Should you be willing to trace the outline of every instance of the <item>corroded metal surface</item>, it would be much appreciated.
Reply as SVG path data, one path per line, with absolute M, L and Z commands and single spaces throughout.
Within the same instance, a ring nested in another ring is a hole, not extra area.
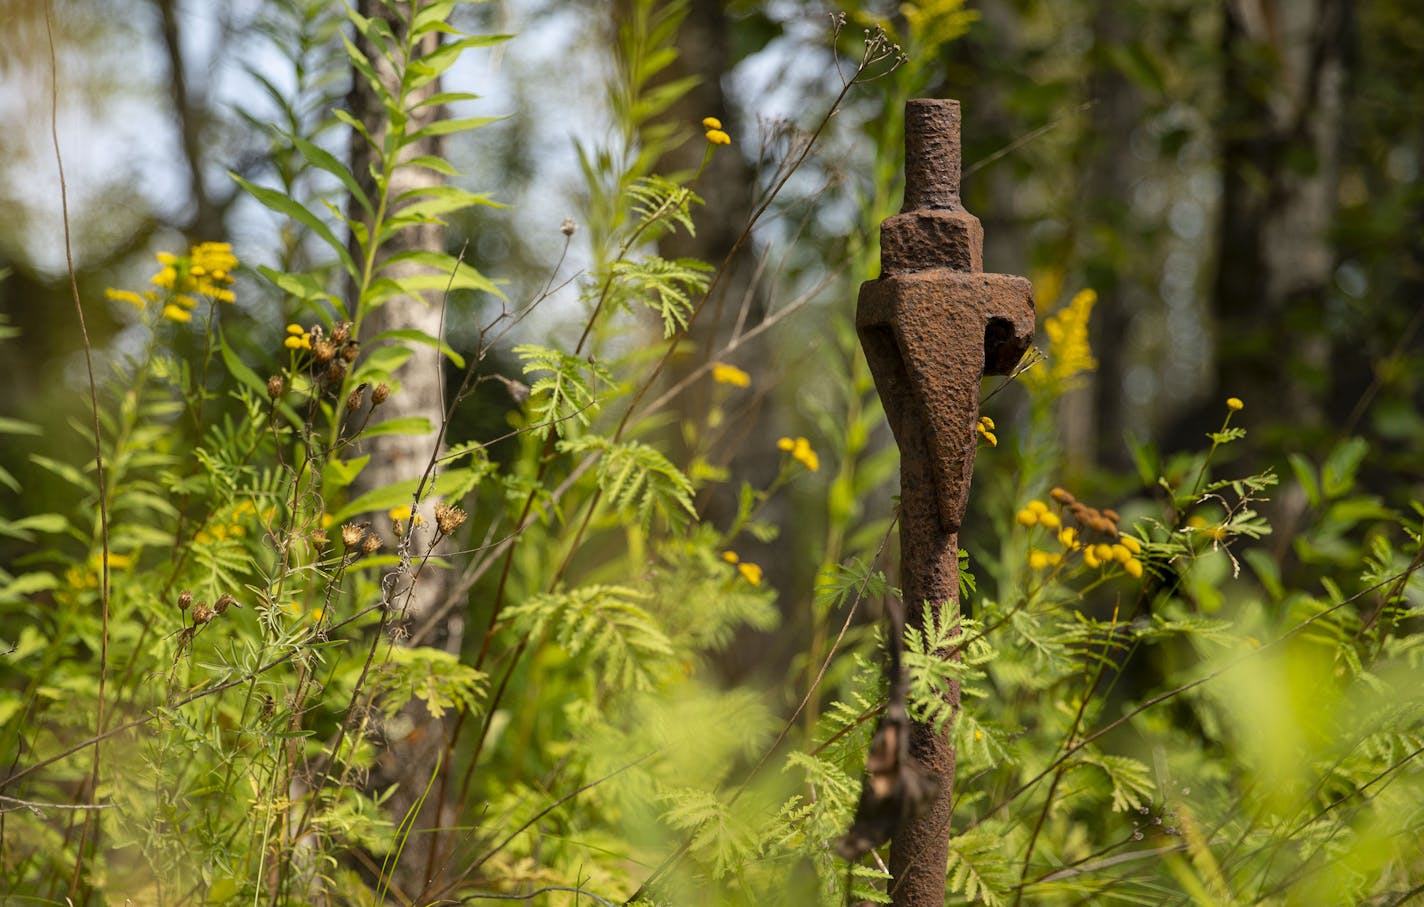
M 958 618 L 958 539 L 976 452 L 981 380 L 984 375 L 1007 374 L 1028 348 L 1035 323 L 1030 284 L 1021 277 L 982 273 L 982 226 L 960 203 L 960 118 L 958 101 L 911 99 L 906 108 L 906 185 L 904 209 L 882 223 L 882 276 L 861 285 L 856 327 L 901 455 L 901 552 L 905 618 L 910 626 L 922 626 L 933 616 L 952 625 Z M 895 676 L 891 706 L 877 733 L 857 821 L 841 848 L 846 853 L 862 852 L 890 835 L 893 903 L 918 907 L 943 904 L 956 754 L 949 738 L 903 717 L 903 676 Z M 955 684 L 946 698 L 957 713 L 960 693 Z M 908 723 L 908 747 L 894 745 Z M 894 765 L 896 752 L 907 753 L 908 759 Z M 900 674 L 898 657 L 891 659 L 892 670 Z

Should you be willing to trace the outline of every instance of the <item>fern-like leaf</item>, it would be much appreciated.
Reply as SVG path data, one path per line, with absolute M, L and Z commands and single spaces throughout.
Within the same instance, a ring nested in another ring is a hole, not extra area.
M 529 403 L 534 422 L 549 423 L 561 437 L 567 437 L 569 422 L 575 421 L 586 428 L 597 410 L 596 382 L 611 382 L 611 376 L 604 366 L 561 351 L 535 345 L 522 345 L 514 348 L 514 352 L 524 361 L 524 373 L 531 379 Z
M 617 688 L 647 689 L 651 687 L 659 666 L 673 655 L 673 648 L 655 620 L 642 606 L 652 596 L 627 587 L 611 585 L 591 585 L 568 591 L 539 595 L 507 612 L 522 628 L 533 634 L 548 633 L 574 657 L 586 656 L 602 665 L 604 678 Z

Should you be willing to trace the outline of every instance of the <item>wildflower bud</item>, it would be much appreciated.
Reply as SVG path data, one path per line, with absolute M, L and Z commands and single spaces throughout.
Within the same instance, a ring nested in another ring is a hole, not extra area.
M 187 590 L 182 590 L 178 596 L 177 603 L 180 612 L 185 612 L 192 604 L 193 597 L 191 591 Z
M 398 539 L 402 537 L 405 530 L 404 523 L 400 521 L 396 521 L 392 523 L 392 530 L 394 534 Z
M 200 602 L 194 606 L 192 616 L 195 625 L 205 624 L 212 621 L 215 615 L 215 611 L 204 602 Z
M 460 507 L 441 503 L 435 507 L 435 518 L 438 529 L 443 534 L 449 534 L 459 527 L 467 519 L 467 515 Z
M 566 236 L 571 236 L 577 231 L 577 222 L 571 217 L 565 217 L 560 226 L 560 231 Z
M 355 341 L 348 341 L 342 345 L 340 355 L 342 360 L 348 364 L 354 362 L 359 354 L 359 343 Z
M 215 602 L 213 608 L 214 612 L 219 615 L 225 612 L 229 607 L 234 606 L 241 607 L 240 603 L 238 603 L 234 596 L 228 593 L 223 593 Z
M 332 334 L 332 341 L 337 344 L 343 344 L 350 339 L 350 332 L 353 326 L 351 322 L 343 321 L 335 325 Z
M 334 357 L 336 353 L 335 345 L 329 340 L 322 339 L 315 342 L 313 346 L 313 352 L 316 359 L 319 363 L 325 363 L 331 361 Z
M 1077 501 L 1072 494 L 1060 487 L 1056 487 L 1051 490 L 1050 495 L 1056 502 L 1069 507 Z
M 373 406 L 378 406 L 384 402 L 390 396 L 390 389 L 388 385 L 384 383 L 379 383 L 372 392 L 371 401 Z
M 373 534 L 367 534 L 361 545 L 362 552 L 368 555 L 374 554 L 381 549 L 383 543 L 377 535 Z
M 284 382 L 281 376 L 273 375 L 267 380 L 267 391 L 270 399 L 274 401 L 280 397 L 284 389 Z
M 363 382 L 350 392 L 347 399 L 346 404 L 347 410 L 354 411 L 360 409 L 363 403 L 363 397 L 367 384 Z

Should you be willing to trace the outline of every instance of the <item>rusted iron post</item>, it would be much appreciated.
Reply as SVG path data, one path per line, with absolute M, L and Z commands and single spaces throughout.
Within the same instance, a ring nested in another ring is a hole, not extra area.
M 882 275 L 861 285 L 856 327 L 901 455 L 900 531 L 905 621 L 922 627 L 932 615 L 943 624 L 958 621 L 958 538 L 976 453 L 981 380 L 984 375 L 1008 374 L 1028 348 L 1035 325 L 1030 283 L 1021 277 L 982 273 L 982 226 L 960 203 L 960 109 L 958 101 L 915 99 L 905 108 L 906 186 L 902 212 L 883 221 L 881 229 Z M 955 761 L 952 739 L 903 716 L 904 672 L 895 656 L 892 703 L 901 698 L 899 714 L 889 710 L 872 746 L 861 810 L 843 851 L 863 848 L 884 842 L 864 813 L 880 811 L 879 825 L 890 835 L 893 903 L 902 907 L 936 907 L 944 902 Z M 957 714 L 960 692 L 956 683 L 946 699 Z

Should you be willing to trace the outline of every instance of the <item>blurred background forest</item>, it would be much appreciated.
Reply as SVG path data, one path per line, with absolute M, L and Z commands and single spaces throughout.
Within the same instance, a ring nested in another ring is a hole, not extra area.
M 986 269 L 1031 276 L 1042 312 L 1083 286 L 1099 292 L 1090 335 L 1099 368 L 1059 411 L 1065 480 L 1087 480 L 1117 494 L 1132 474 L 1127 435 L 1171 451 L 1200 439 L 1204 415 L 1230 394 L 1247 400 L 1260 453 L 1313 449 L 1354 431 L 1378 440 L 1365 477 L 1417 486 L 1424 472 L 1420 329 L 1424 319 L 1424 12 L 1411 0 L 1131 0 L 973 2 L 969 32 L 917 66 L 923 96 L 960 98 L 965 114 L 966 206 L 986 223 Z M 299 20 L 261 1 L 211 5 L 169 0 L 58 0 L 56 15 L 61 140 L 70 148 L 69 176 L 79 287 L 89 300 L 143 272 L 156 249 L 228 237 L 253 261 L 270 260 L 285 241 L 270 218 L 232 185 L 227 170 L 258 180 L 292 167 L 293 153 L 255 126 L 275 113 L 267 91 L 285 91 L 301 77 L 283 57 L 295 51 L 313 73 L 331 52 L 328 19 Z M 555 232 L 579 188 L 570 143 L 608 128 L 609 115 L 596 85 L 610 66 L 620 5 L 614 3 L 496 2 L 469 8 L 476 27 L 518 35 L 510 44 L 463 62 L 450 81 L 484 96 L 474 112 L 508 118 L 450 154 L 474 188 L 509 206 L 456 223 L 449 240 L 517 299 L 542 283 L 560 247 Z M 48 56 L 40 4 L 6 0 L 0 112 L 1 312 L 23 339 L 0 360 L 4 414 L 56 427 L 76 408 L 78 338 L 67 305 L 55 173 L 48 142 Z M 714 112 L 726 122 L 736 153 L 718 156 L 706 185 L 719 187 L 686 254 L 719 261 L 748 217 L 753 169 L 779 121 L 803 114 L 806 99 L 827 95 L 833 78 L 826 6 L 785 0 L 761 3 L 696 1 L 677 39 L 681 54 L 669 76 L 701 80 L 664 118 L 681 129 Z M 856 212 L 880 191 L 869 135 L 898 113 L 874 87 L 853 95 L 801 182 L 820 198 L 782 269 L 782 290 L 832 275 L 813 307 L 848 314 L 860 275 L 839 269 L 846 247 L 868 242 Z M 764 358 L 785 374 L 765 404 L 806 422 L 817 412 L 804 342 L 820 319 L 812 315 L 765 338 Z M 46 480 L 26 466 L 27 440 L 11 439 L 0 464 L 37 495 Z M 314 86 L 297 108 L 316 119 L 347 91 L 339 80 Z M 97 347 L 121 350 L 126 340 L 99 304 L 91 315 Z M 897 21 L 893 3 L 850 7 L 853 22 Z M 282 316 L 255 310 L 252 321 L 277 334 Z M 25 510 L 15 488 L 2 488 L 6 511 Z M 763 245 L 786 225 L 764 227 Z M 551 313 L 532 332 L 558 323 Z

